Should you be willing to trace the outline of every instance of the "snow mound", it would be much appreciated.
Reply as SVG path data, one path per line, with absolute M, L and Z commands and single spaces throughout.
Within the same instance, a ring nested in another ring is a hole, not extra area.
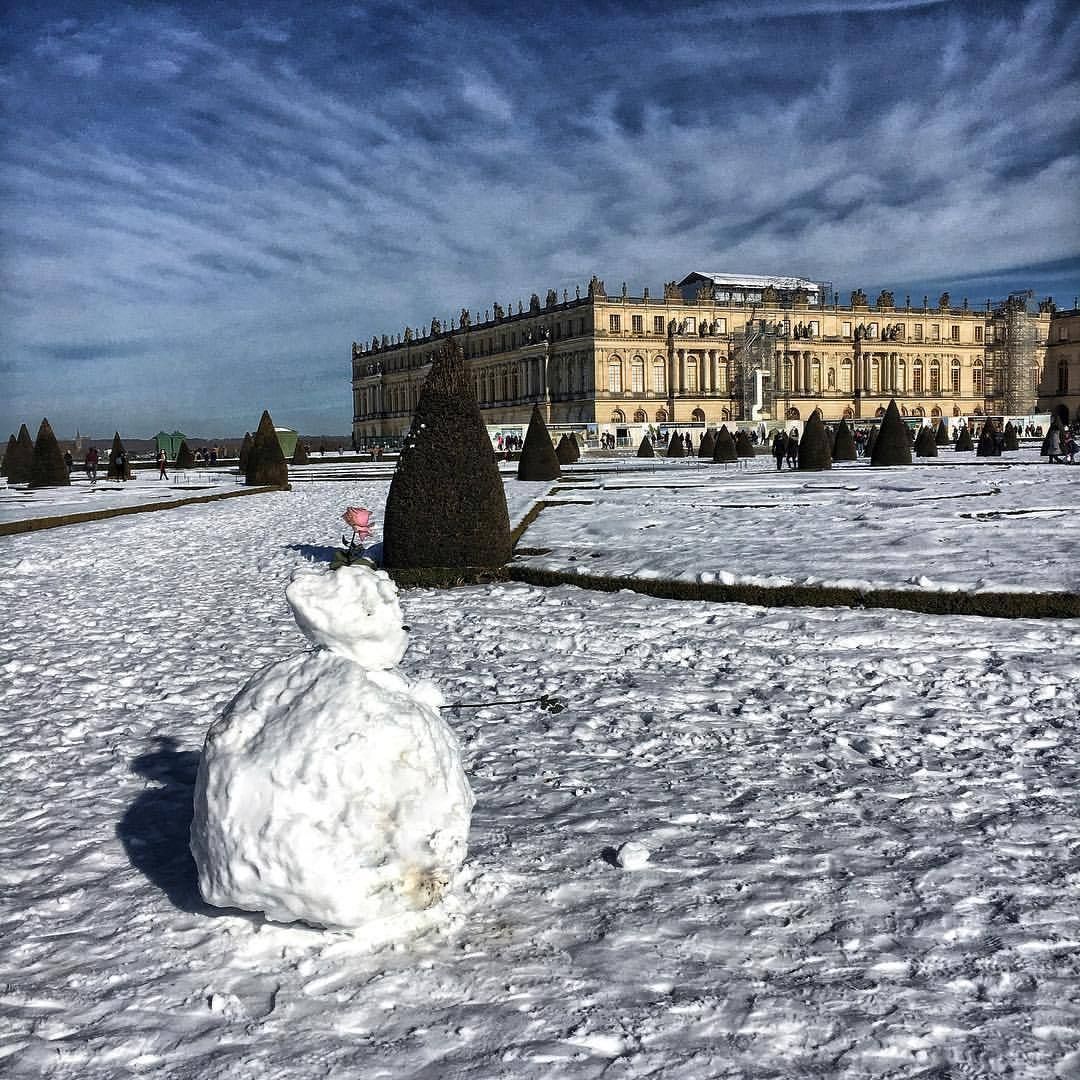
M 394 587 L 385 573 L 346 566 L 333 573 L 297 577 L 286 592 L 301 628 L 325 647 L 271 665 L 252 677 L 208 732 L 199 768 L 190 841 L 203 897 L 212 905 L 264 912 L 270 920 L 349 928 L 430 907 L 438 902 L 463 864 L 474 798 L 465 775 L 456 738 L 438 712 L 443 696 L 430 681 L 411 682 L 391 668 L 407 644 Z
M 407 635 L 404 629 L 395 586 L 386 573 L 359 566 L 345 566 L 332 573 L 300 572 L 286 589 L 286 596 L 300 630 L 313 642 L 368 669 L 390 669 L 399 663 L 407 647 Z
M 616 860 L 619 867 L 630 870 L 641 869 L 648 863 L 651 857 L 651 852 L 644 844 L 637 841 L 627 841 L 618 848 L 616 855 Z

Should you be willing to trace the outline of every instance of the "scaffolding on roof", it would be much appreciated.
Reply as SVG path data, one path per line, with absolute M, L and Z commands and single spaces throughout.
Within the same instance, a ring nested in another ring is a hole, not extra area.
M 1037 321 L 1028 309 L 1028 304 L 1035 294 L 1030 290 L 1010 293 L 1007 299 L 996 305 L 993 314 L 993 343 L 989 351 L 993 377 L 993 399 L 995 410 L 1010 415 L 1023 415 L 1033 411 L 1037 392 L 1032 376 L 1037 367 L 1037 351 L 1039 340 Z

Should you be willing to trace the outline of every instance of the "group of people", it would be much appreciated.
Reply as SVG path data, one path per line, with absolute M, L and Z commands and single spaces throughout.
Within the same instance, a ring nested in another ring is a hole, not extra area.
M 495 442 L 495 448 L 498 453 L 518 451 L 523 447 L 523 439 L 519 434 L 513 433 L 509 433 L 505 434 L 501 432 L 496 435 Z
M 794 427 L 788 432 L 778 428 L 774 436 L 771 449 L 772 455 L 775 459 L 777 470 L 781 470 L 786 460 L 790 469 L 798 468 L 799 442 L 799 431 Z
M 1068 426 L 1063 430 L 1055 424 L 1050 428 L 1046 450 L 1050 463 L 1074 464 L 1076 454 L 1079 448 L 1075 434 Z

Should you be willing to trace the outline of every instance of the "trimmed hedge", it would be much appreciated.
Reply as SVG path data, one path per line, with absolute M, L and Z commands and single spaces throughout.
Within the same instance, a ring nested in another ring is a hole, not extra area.
M 71 486 L 70 474 L 52 428 L 47 419 L 42 419 L 33 449 L 29 483 L 32 488 Z
M 671 431 L 669 435 L 665 457 L 672 458 L 681 458 L 685 457 L 685 448 L 681 434 L 677 431 Z
M 9 441 L 9 446 L 5 461 L 7 472 L 7 477 L 9 484 L 24 484 L 29 483 L 33 456 L 34 443 L 24 422 L 20 427 L 17 439 L 13 447 Z
M 917 457 L 938 457 L 938 447 L 932 428 L 928 426 L 923 426 L 919 431 L 916 437 L 914 450 Z
M 935 442 L 938 447 L 949 446 L 951 442 L 949 435 L 947 423 L 943 417 L 937 425 L 935 431 Z
M 387 497 L 383 535 L 383 565 L 391 571 L 451 569 L 463 573 L 504 565 L 512 554 L 510 525 L 503 483 L 461 349 L 454 337 L 447 338 L 435 356 L 414 413 L 411 428 L 401 452 Z M 557 467 L 557 460 L 544 426 L 541 434 Z
M 847 424 L 846 419 L 841 419 L 836 431 L 832 451 L 832 457 L 834 461 L 854 461 L 858 459 L 857 449 L 851 427 Z
M 638 448 L 636 457 L 640 458 L 653 458 L 656 456 L 652 441 L 647 434 L 643 436 Z
M 556 448 L 556 456 L 560 465 L 568 465 L 573 463 L 575 459 L 572 446 L 566 434 L 563 434 Z
M 518 464 L 517 479 L 524 481 L 541 481 L 558 479 L 560 471 L 560 459 L 552 443 L 549 432 L 538 405 L 534 405 Z
M 753 458 L 756 452 L 748 434 L 745 430 L 739 429 L 736 433 L 734 439 L 734 443 L 736 451 L 738 457 L 742 458 L 746 457 Z
M 292 462 L 293 465 L 306 465 L 310 462 L 308 450 L 305 443 L 299 439 L 295 447 Z
M 288 487 L 288 468 L 269 410 L 264 410 L 257 430 L 252 440 L 245 465 L 245 484 L 252 486 L 272 486 L 284 488 Z
M 252 437 L 250 431 L 245 433 L 239 452 L 238 461 L 239 471 L 246 474 L 246 467 L 252 442 Z
M 971 434 L 970 427 L 965 423 L 961 428 L 957 439 L 954 445 L 955 451 L 971 451 L 973 448 L 973 442 Z
M 130 459 L 122 442 L 118 432 L 114 432 L 114 438 L 109 455 L 107 473 L 108 479 L 130 480 L 133 476 Z
M 715 447 L 715 436 L 712 429 L 706 429 L 697 453 L 698 458 L 712 460 Z
M 192 469 L 196 466 L 194 454 L 185 439 L 181 441 L 174 464 L 177 469 Z
M 1006 425 L 1003 433 L 1004 437 L 1004 449 L 1008 451 L 1014 451 L 1019 449 L 1019 441 L 1016 429 L 1010 421 Z
M 895 399 L 891 399 L 874 443 L 871 460 L 874 466 L 910 465 L 912 463 L 911 440 L 908 427 L 901 418 Z
M 815 409 L 805 424 L 799 450 L 798 467 L 799 471 L 824 471 L 832 468 L 831 439 L 822 419 L 820 411 Z
M 738 453 L 735 442 L 726 425 L 722 425 L 716 436 L 713 457 L 714 463 L 732 463 L 738 460 Z
M 976 456 L 983 457 L 1000 456 L 1000 452 L 991 422 L 988 421 L 984 423 L 976 449 Z

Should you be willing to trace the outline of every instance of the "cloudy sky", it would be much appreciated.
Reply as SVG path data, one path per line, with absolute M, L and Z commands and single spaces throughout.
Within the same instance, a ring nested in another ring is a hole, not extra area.
M 958 3 L 887 0 L 736 0 L 726 3 L 392 3 L 12 4 L 0 32 L 0 261 L 0 434 L 48 416 L 59 433 L 149 435 L 163 427 L 207 436 L 242 433 L 269 406 L 277 422 L 310 432 L 345 433 L 351 424 L 350 343 L 451 315 L 586 283 L 591 274 L 636 293 L 698 269 L 801 275 L 850 288 L 985 299 L 1026 287 L 1070 306 L 1080 289 L 1080 9 L 1070 0 Z

